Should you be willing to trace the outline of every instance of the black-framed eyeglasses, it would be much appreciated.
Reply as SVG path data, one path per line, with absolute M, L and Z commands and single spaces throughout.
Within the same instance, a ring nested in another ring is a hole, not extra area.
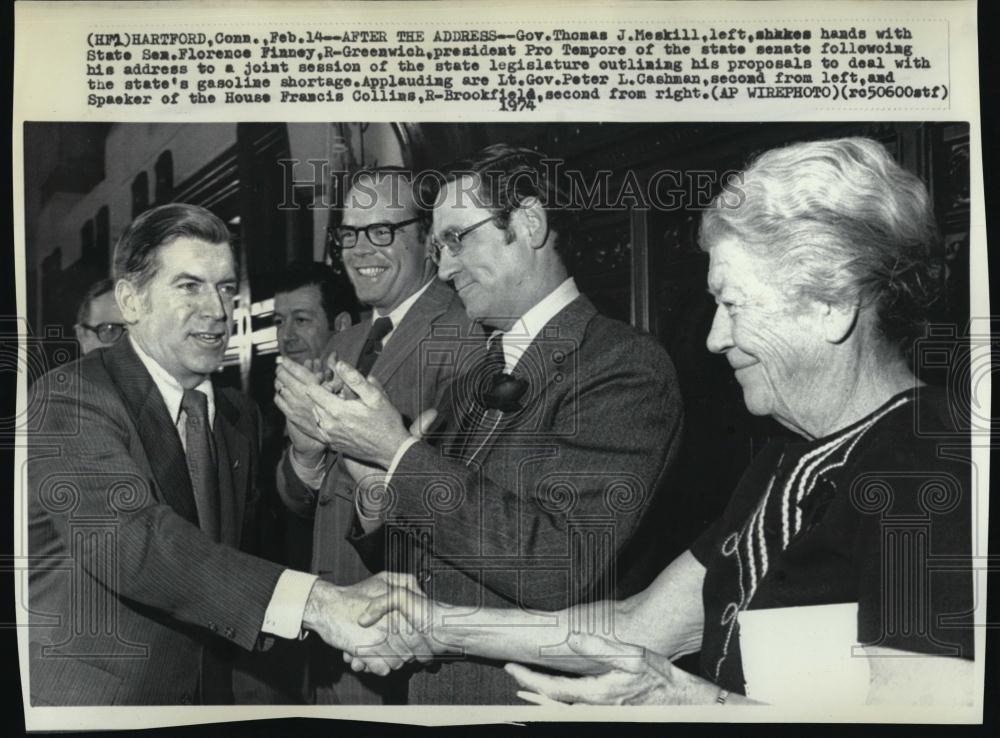
M 496 216 L 491 216 L 483 220 L 473 224 L 465 229 L 458 231 L 449 230 L 440 235 L 432 234 L 430 240 L 433 247 L 432 254 L 435 263 L 439 263 L 442 249 L 447 248 L 450 255 L 454 257 L 460 253 L 463 247 L 462 241 L 467 235 L 489 222 L 493 221 Z
M 118 341 L 127 331 L 127 324 L 111 322 L 105 322 L 94 326 L 80 322 L 79 326 L 94 333 L 101 342 L 105 344 L 112 344 Z
M 360 227 L 342 225 L 334 229 L 333 236 L 335 243 L 342 249 L 351 249 L 357 245 L 359 233 L 364 232 L 372 245 L 380 247 L 389 247 L 394 241 L 396 231 L 420 220 L 417 216 L 406 220 L 394 223 L 385 222 L 375 223 Z

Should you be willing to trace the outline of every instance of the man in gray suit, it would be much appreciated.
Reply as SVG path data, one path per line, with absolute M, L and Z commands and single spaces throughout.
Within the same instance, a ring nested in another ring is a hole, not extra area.
M 538 153 L 498 144 L 451 168 L 434 208 L 432 238 L 440 279 L 452 281 L 470 316 L 481 326 L 480 339 L 466 341 L 450 360 L 461 368 L 450 395 L 459 427 L 436 445 L 411 434 L 390 397 L 343 360 L 336 365 L 337 376 L 357 399 L 310 387 L 305 390 L 315 404 L 316 427 L 328 445 L 387 471 L 384 475 L 361 474 L 358 520 L 351 540 L 374 568 L 391 543 L 407 534 L 421 543 L 409 568 L 433 599 L 460 605 L 556 610 L 578 602 L 613 597 L 620 579 L 615 568 L 659 486 L 679 441 L 682 407 L 673 366 L 658 342 L 598 313 L 569 276 L 565 258 L 571 231 L 561 194 Z M 454 659 L 413 675 L 409 701 L 419 704 L 515 704 L 516 685 L 496 663 Z
M 385 577 L 341 588 L 238 550 L 252 548 L 259 415 L 251 399 L 211 381 L 226 351 L 238 283 L 236 255 L 225 223 L 202 207 L 169 203 L 141 214 L 120 237 L 114 255 L 115 297 L 128 328 L 127 337 L 43 376 L 32 387 L 29 403 L 28 508 L 30 629 L 30 697 L 32 705 L 157 705 L 232 702 L 229 652 L 235 647 L 249 650 L 274 637 L 297 638 L 306 628 L 330 644 L 355 653 L 370 645 L 382 661 L 378 672 L 387 674 L 423 645 L 409 633 L 383 624 L 369 632 L 357 626 L 357 616 L 373 595 L 386 591 Z
M 450 363 L 429 361 L 424 347 L 438 334 L 468 335 L 470 324 L 461 302 L 450 287 L 435 279 L 435 267 L 426 241 L 429 214 L 417 206 L 406 171 L 386 167 L 357 173 L 345 199 L 342 222 L 333 234 L 359 301 L 372 307 L 372 317 L 332 336 L 327 353 L 346 360 L 380 384 L 404 417 L 413 420 L 425 409 L 439 407 L 447 395 L 453 368 Z M 314 520 L 312 571 L 335 584 L 352 584 L 388 567 L 381 561 L 374 571 L 368 568 L 346 539 L 354 513 L 354 483 L 344 460 L 310 435 L 316 428 L 308 407 L 304 417 L 297 416 L 297 402 L 308 399 L 284 386 L 298 386 L 292 373 L 300 369 L 287 359 L 278 370 L 276 403 L 288 412 L 291 444 L 279 468 L 278 487 L 290 510 Z M 404 703 L 406 696 L 405 674 L 382 679 L 352 672 L 340 658 L 331 659 L 327 648 L 317 649 L 310 665 L 310 679 L 317 704 L 363 704 Z

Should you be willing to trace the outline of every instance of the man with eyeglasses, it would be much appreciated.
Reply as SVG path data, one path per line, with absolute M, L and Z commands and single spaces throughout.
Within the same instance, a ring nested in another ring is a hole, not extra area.
M 75 331 L 83 355 L 96 349 L 111 345 L 118 341 L 126 331 L 126 325 L 114 296 L 114 282 L 108 277 L 97 282 L 90 288 L 79 306 Z
M 389 167 L 358 172 L 345 198 L 341 224 L 334 230 L 334 246 L 339 249 L 348 276 L 360 302 L 373 308 L 370 318 L 333 336 L 327 350 L 331 364 L 341 358 L 378 382 L 409 424 L 426 408 L 440 408 L 452 377 L 453 366 L 427 356 L 426 343 L 442 331 L 456 337 L 468 334 L 470 323 L 459 299 L 448 285 L 435 279 L 435 268 L 426 238 L 428 215 L 417 205 L 408 171 Z M 279 469 L 278 487 L 289 508 L 303 517 L 313 517 L 313 571 L 336 584 L 352 584 L 386 568 L 369 569 L 346 539 L 354 513 L 354 481 L 344 461 L 320 439 L 302 380 L 315 383 L 320 379 L 286 356 L 276 375 L 276 404 L 286 413 L 291 444 Z M 310 676 L 316 704 L 387 704 L 406 703 L 406 681 L 395 676 L 384 679 L 354 672 L 326 649 L 318 648 L 310 664 Z M 381 474 L 376 468 L 360 472 Z
M 316 402 L 316 425 L 328 445 L 387 471 L 384 478 L 360 475 L 358 520 L 351 540 L 374 570 L 389 541 L 409 538 L 418 542 L 409 566 L 430 597 L 454 605 L 553 610 L 624 593 L 628 576 L 623 559 L 677 449 L 681 425 L 681 399 L 672 363 L 657 341 L 598 313 L 569 275 L 570 214 L 541 154 L 500 144 L 449 167 L 433 212 L 432 240 L 440 279 L 452 282 L 469 315 L 480 327 L 479 339 L 467 341 L 453 360 L 462 366 L 452 397 L 458 429 L 436 446 L 408 431 L 400 413 L 383 391 L 343 361 L 336 365 L 338 377 L 360 402 L 309 387 L 308 394 Z M 451 659 L 412 676 L 409 701 L 416 704 L 515 704 L 517 686 L 498 662 Z M 366 669 L 365 660 L 354 659 L 351 668 Z

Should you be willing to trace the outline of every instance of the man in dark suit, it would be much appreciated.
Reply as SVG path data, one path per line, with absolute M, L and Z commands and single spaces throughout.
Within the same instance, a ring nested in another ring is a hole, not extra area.
M 334 233 L 346 270 L 360 301 L 372 308 L 371 318 L 332 336 L 327 352 L 353 364 L 379 382 L 404 417 L 414 420 L 424 409 L 439 407 L 446 396 L 454 366 L 447 362 L 429 362 L 423 348 L 436 334 L 467 335 L 471 324 L 455 291 L 437 279 L 426 239 L 430 215 L 416 204 L 407 172 L 385 168 L 357 173 L 345 199 L 342 221 Z M 346 539 L 354 513 L 354 480 L 346 469 L 345 461 L 296 427 L 294 413 L 289 424 L 292 444 L 279 469 L 279 489 L 291 510 L 314 521 L 312 571 L 337 584 L 352 584 L 386 568 L 369 569 Z M 309 669 L 316 704 L 377 704 L 406 702 L 405 678 L 381 679 L 352 672 L 341 659 L 331 659 L 327 649 L 320 648 Z M 287 361 L 277 371 L 277 383 L 296 369 Z M 290 397 L 281 391 L 275 402 L 289 410 Z M 314 433 L 314 421 L 310 413 L 298 422 Z
M 376 579 L 341 588 L 244 553 L 253 521 L 258 414 L 252 402 L 237 392 L 213 386 L 210 375 L 220 366 L 227 345 L 238 284 L 236 260 L 225 223 L 208 211 L 192 205 L 170 204 L 145 212 L 126 229 L 115 248 L 116 299 L 128 328 L 127 338 L 49 373 L 32 386 L 28 473 L 30 640 L 30 692 L 32 705 L 177 704 L 230 702 L 229 649 L 252 649 L 266 635 L 295 639 L 305 629 L 314 631 L 326 642 L 354 652 L 373 643 L 384 673 L 401 665 L 418 641 L 381 628 L 367 632 L 356 625 L 358 610 L 386 584 Z
M 619 579 L 616 565 L 657 489 L 679 441 L 682 409 L 673 366 L 656 341 L 598 313 L 569 276 L 564 257 L 570 235 L 564 198 L 536 152 L 497 145 L 452 167 L 433 211 L 432 239 L 441 280 L 452 281 L 470 316 L 480 323 L 482 340 L 470 341 L 451 360 L 461 367 L 451 394 L 459 428 L 436 446 L 408 433 L 399 412 L 382 390 L 344 362 L 337 363 L 338 378 L 359 400 L 309 387 L 318 429 L 329 445 L 388 471 L 383 478 L 360 473 L 359 516 L 352 541 L 372 565 L 405 534 L 423 542 L 410 567 L 431 597 L 452 604 L 554 610 L 582 601 L 612 597 Z M 411 703 L 514 703 L 516 686 L 496 663 L 462 660 L 442 662 L 410 679 Z

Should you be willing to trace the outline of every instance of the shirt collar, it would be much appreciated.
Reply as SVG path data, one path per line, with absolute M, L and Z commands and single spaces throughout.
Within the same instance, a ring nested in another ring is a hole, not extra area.
M 388 317 L 391 321 L 392 325 L 392 329 L 383 339 L 383 345 L 397 328 L 405 317 L 408 312 L 419 298 L 430 286 L 436 277 L 432 277 L 425 285 L 411 295 L 393 310 L 387 314 L 382 313 L 377 307 L 373 309 L 373 320 L 383 317 Z
M 522 356 L 538 334 L 557 314 L 581 295 L 573 278 L 570 277 L 532 307 L 507 330 L 494 332 L 493 337 L 499 333 L 503 336 L 503 348 L 505 360 L 505 370 L 508 374 L 513 371 Z
M 138 357 L 150 374 L 166 405 L 170 418 L 175 425 L 179 422 L 181 405 L 184 389 L 177 380 L 151 357 L 141 349 L 130 333 L 128 338 Z M 206 395 L 207 399 L 209 423 L 214 427 L 215 408 L 213 387 L 210 379 L 206 379 L 194 388 Z

